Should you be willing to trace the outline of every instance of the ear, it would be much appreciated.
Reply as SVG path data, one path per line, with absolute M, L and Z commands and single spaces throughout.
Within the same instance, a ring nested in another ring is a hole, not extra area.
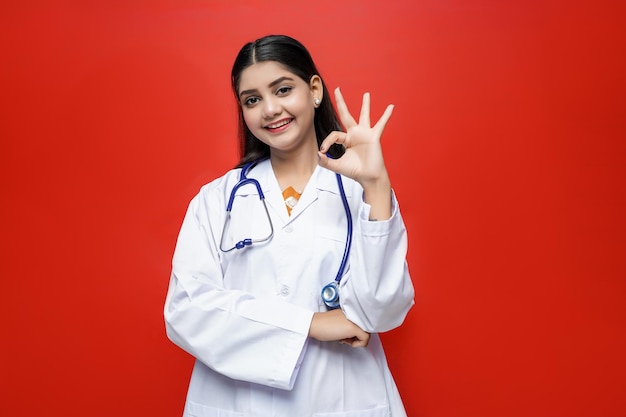
M 323 100 L 323 84 L 320 75 L 313 75 L 310 79 L 309 83 L 312 99 L 313 104 L 314 102 L 314 107 L 319 107 L 319 103 Z

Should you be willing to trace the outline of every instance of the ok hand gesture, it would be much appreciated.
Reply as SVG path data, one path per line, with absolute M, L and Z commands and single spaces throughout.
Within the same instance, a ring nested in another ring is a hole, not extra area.
M 390 181 L 384 162 L 380 140 L 385 127 L 393 112 L 393 105 L 389 105 L 372 128 L 370 120 L 370 93 L 364 93 L 358 124 L 354 119 L 348 109 L 339 88 L 334 91 L 340 120 L 346 131 L 335 131 L 330 133 L 321 144 L 319 155 L 319 165 L 335 172 L 353 179 L 361 184 L 364 190 L 366 202 L 372 206 L 369 218 L 378 220 L 390 218 L 391 213 L 390 193 L 391 189 Z M 331 159 L 325 154 L 333 143 L 343 144 L 346 150 L 344 155 L 337 159 Z

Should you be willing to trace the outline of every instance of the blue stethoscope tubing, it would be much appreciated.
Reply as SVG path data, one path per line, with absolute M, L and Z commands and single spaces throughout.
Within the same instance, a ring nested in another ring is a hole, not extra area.
M 246 164 L 242 167 L 239 180 L 232 189 L 226 209 L 226 216 L 220 244 L 220 249 L 224 252 L 229 252 L 235 249 L 242 249 L 253 244 L 265 242 L 271 239 L 274 231 L 273 226 L 261 187 L 258 181 L 255 179 L 247 177 L 247 172 L 259 161 L 254 161 Z M 263 204 L 270 227 L 270 232 L 268 236 L 257 239 L 246 238 L 238 242 L 232 248 L 224 248 L 224 238 L 227 227 L 231 219 L 231 213 L 237 190 L 242 187 L 249 184 L 253 184 L 257 189 L 259 197 Z M 334 281 L 324 286 L 321 292 L 321 297 L 324 303 L 328 308 L 333 309 L 340 307 L 339 294 L 338 288 L 348 262 L 348 259 L 351 247 L 353 231 L 353 225 L 351 213 L 346 194 L 344 188 L 342 179 L 340 174 L 336 173 L 336 177 L 341 198 L 346 213 L 347 221 L 347 227 L 346 242 L 342 259 Z
M 340 174 L 336 173 L 339 191 L 346 214 L 347 220 L 347 234 L 343 257 L 336 275 L 335 280 L 323 287 L 321 293 L 321 297 L 325 305 L 331 309 L 340 308 L 339 293 L 338 288 L 346 267 L 351 247 L 353 230 L 353 226 L 351 213 Z
M 263 192 L 259 183 L 256 179 L 246 177 L 247 171 L 257 162 L 252 162 L 245 164 L 241 171 L 239 180 L 232 189 L 226 209 L 226 216 L 220 242 L 220 249 L 224 252 L 229 252 L 235 249 L 242 249 L 253 244 L 265 242 L 269 240 L 273 237 L 274 230 Z M 270 232 L 268 236 L 256 239 L 246 238 L 236 243 L 233 247 L 225 249 L 224 247 L 224 239 L 226 230 L 228 225 L 231 220 L 231 212 L 237 190 L 248 184 L 253 184 L 257 189 L 259 197 L 262 202 L 270 227 Z

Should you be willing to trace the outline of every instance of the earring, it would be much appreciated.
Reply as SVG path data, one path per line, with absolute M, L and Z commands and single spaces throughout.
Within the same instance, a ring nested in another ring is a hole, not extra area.
M 321 102 L 322 101 L 318 98 L 315 98 L 314 102 L 316 106 L 319 106 Z

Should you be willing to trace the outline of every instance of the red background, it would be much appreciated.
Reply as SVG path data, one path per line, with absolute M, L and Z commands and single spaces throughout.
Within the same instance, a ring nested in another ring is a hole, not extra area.
M 391 102 L 397 107 L 383 138 L 385 155 L 410 235 L 409 262 L 417 293 L 416 304 L 403 327 L 383 335 L 389 359 L 410 416 L 626 416 L 626 376 L 625 153 L 624 7 L 620 1 L 490 1 L 486 0 L 358 1 L 132 1 L 3 2 L 0 8 L 1 58 L 0 79 L 1 265 L 0 415 L 97 416 L 177 416 L 181 413 L 193 359 L 166 340 L 162 312 L 176 236 L 188 202 L 202 184 L 223 173 L 237 161 L 235 107 L 229 88 L 229 70 L 237 50 L 247 41 L 269 33 L 287 33 L 307 44 L 330 88 L 340 85 L 354 113 L 364 90 L 372 93 L 374 118 Z

